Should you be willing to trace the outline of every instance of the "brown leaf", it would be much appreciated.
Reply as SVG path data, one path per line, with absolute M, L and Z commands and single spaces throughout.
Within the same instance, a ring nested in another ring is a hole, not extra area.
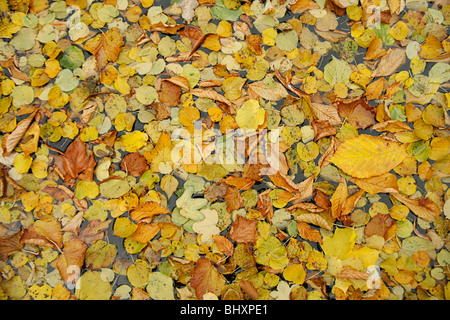
M 209 201 L 214 201 L 218 199 L 218 197 L 222 197 L 226 194 L 228 186 L 224 183 L 220 182 L 215 182 L 209 186 L 206 187 L 204 193 L 204 197 Z
M 405 49 L 394 49 L 390 48 L 387 53 L 383 56 L 378 64 L 377 69 L 373 72 L 372 77 L 379 77 L 384 76 L 386 77 L 391 75 L 396 72 L 398 68 L 404 64 L 406 60 L 406 53 Z
M 334 136 L 331 136 L 331 141 L 329 146 L 320 158 L 318 162 L 319 169 L 320 168 L 322 168 L 330 163 L 330 160 L 329 160 L 336 150 L 336 140 Z
M 260 35 L 256 34 L 251 34 L 246 37 L 247 44 L 249 49 L 254 53 L 257 55 L 261 55 L 262 53 L 261 45 L 262 39 Z
M 329 136 L 333 136 L 337 134 L 337 131 L 335 127 L 330 124 L 328 120 L 314 120 L 311 125 L 312 125 L 315 134 L 314 141 L 316 141 L 321 138 Z
M 254 300 L 257 300 L 259 295 L 256 289 L 253 284 L 249 281 L 245 280 L 241 280 L 239 284 L 240 288 L 248 295 Z
M 199 258 L 194 269 L 192 273 L 192 277 L 190 283 L 191 287 L 194 288 L 196 295 L 197 299 L 202 300 L 204 295 L 209 292 L 212 293 L 219 297 L 221 293 L 226 281 L 224 276 L 218 272 L 209 259 L 205 258 Z
M 130 215 L 132 219 L 139 222 L 145 219 L 147 219 L 151 218 L 155 215 L 164 214 L 170 213 L 170 211 L 166 208 L 153 201 L 149 201 L 149 202 L 142 203 L 137 206 L 131 211 Z
M 382 131 L 386 131 L 394 133 L 408 131 L 412 130 L 412 128 L 410 127 L 405 123 L 399 120 L 390 120 L 379 123 L 373 125 L 372 128 L 373 129 L 380 132 Z
M 163 82 L 167 81 L 168 82 L 172 83 L 184 89 L 189 91 L 190 89 L 189 83 L 187 79 L 188 78 L 186 78 L 182 76 L 174 76 L 169 78 L 163 79 Z
M 397 231 L 397 226 L 396 221 L 386 214 L 378 214 L 369 221 L 365 227 L 365 236 L 370 237 L 376 235 L 383 237 L 386 241 L 390 239 Z
M 236 111 L 235 107 L 231 102 L 231 101 L 213 89 L 194 89 L 189 92 L 198 97 L 205 98 L 206 98 L 218 101 L 223 103 L 230 107 L 231 112 L 230 113 L 235 115 Z
M 14 130 L 10 133 L 5 135 L 2 140 L 3 156 L 8 156 L 13 150 L 25 134 L 26 133 L 38 110 L 37 108 L 31 115 L 24 119 L 19 122 Z
M 361 189 L 360 190 L 349 197 L 345 200 L 341 213 L 341 216 L 344 216 L 350 214 L 354 209 L 356 205 L 360 198 L 364 195 L 365 191 Z
M 220 251 L 228 256 L 232 256 L 233 255 L 234 247 L 233 243 L 230 241 L 225 237 L 221 235 L 212 235 L 212 237 L 217 246 Z
M 268 86 L 263 82 L 265 81 L 259 81 L 248 84 L 248 88 L 249 94 L 253 95 L 253 98 L 259 99 L 257 98 L 260 96 L 264 99 L 272 101 L 276 101 L 285 98 L 288 94 L 286 90 L 282 85 L 277 83 L 277 85 L 276 86 L 272 88 Z
M 83 229 L 80 233 L 79 238 L 87 244 L 92 244 L 102 239 L 106 236 L 106 230 L 109 226 L 109 225 L 112 221 L 112 219 L 107 219 L 109 220 L 102 221 L 98 219 L 94 219 L 96 220 L 93 220 L 85 227 Z
M 40 246 L 47 246 L 61 251 L 63 243 L 61 225 L 59 221 L 55 219 L 46 221 L 42 220 L 37 220 L 29 227 L 24 228 L 24 232 L 20 239 L 20 243 L 25 243 L 34 244 Z
M 228 236 L 234 241 L 240 243 L 252 243 L 256 241 L 256 235 L 257 219 L 247 219 L 239 215 L 238 214 L 237 218 L 231 227 Z
M 369 105 L 364 98 L 364 95 L 359 98 L 349 99 L 336 99 L 333 105 L 337 106 L 340 115 L 345 118 L 349 123 L 357 129 L 365 129 L 375 123 L 375 108 Z
M 169 81 L 163 81 L 161 87 L 161 89 L 158 93 L 159 101 L 168 105 L 169 106 L 177 106 L 179 103 L 179 99 L 182 93 L 180 86 Z
M 141 175 L 146 171 L 150 168 L 149 167 L 146 160 L 144 156 L 143 156 L 138 152 L 133 152 L 135 153 L 128 154 L 124 156 L 123 160 L 120 165 L 121 169 L 125 171 L 132 176 L 137 177 Z
M 24 247 L 24 245 L 20 240 L 22 236 L 23 232 L 24 231 L 20 231 L 13 234 L 4 237 L 0 237 L 0 260 L 6 260 L 10 254 L 11 254 L 20 250 Z
M 251 188 L 255 182 L 255 181 L 249 178 L 243 177 L 231 176 L 229 176 L 224 179 L 223 178 L 223 182 L 231 186 L 233 186 L 239 189 L 240 190 L 247 190 Z
M 344 40 L 348 37 L 348 33 L 346 32 L 341 31 L 337 30 L 331 31 L 321 31 L 316 29 L 315 32 L 320 36 L 326 40 L 334 43 L 338 43 Z
M 84 262 L 85 253 L 87 249 L 87 245 L 81 240 L 76 238 L 64 242 L 64 248 L 63 253 L 59 255 L 56 261 L 56 266 L 61 276 L 62 280 L 68 283 L 75 283 L 80 275 L 81 268 Z
M 348 267 L 343 267 L 340 273 L 334 275 L 335 278 L 353 279 L 360 280 L 368 280 L 369 278 L 369 274 L 365 272 L 359 271 L 356 270 Z
M 406 1 L 404 0 L 388 0 L 388 5 L 390 10 L 392 14 L 400 15 L 400 13 L 404 10 L 406 3 Z
M 93 171 L 96 164 L 95 159 L 92 150 L 86 151 L 86 144 L 78 136 L 67 148 L 65 153 L 61 156 L 62 155 L 54 155 L 55 159 L 55 164 L 56 166 L 64 176 L 64 180 L 76 179 L 78 177 L 81 179 L 93 181 Z M 85 173 L 79 177 L 79 176 L 83 172 Z
M 95 37 L 90 39 L 83 44 L 83 49 L 84 49 L 95 55 L 100 69 L 106 66 L 107 62 L 116 62 L 120 52 L 124 44 L 123 37 L 118 28 L 113 27 L 105 32 L 100 34 Z
M 71 232 L 78 236 L 80 227 L 83 220 L 83 216 L 84 212 L 82 211 L 80 211 L 62 228 L 62 231 L 67 232 L 65 231 Z
M 334 105 L 328 105 L 316 103 L 311 103 L 311 107 L 315 116 L 316 116 L 318 120 L 328 121 L 331 125 L 341 125 L 342 121 L 339 115 L 338 110 Z
M 269 194 L 271 190 L 272 189 L 268 189 L 258 195 L 257 208 L 257 209 L 263 216 L 267 216 L 269 220 L 271 220 L 273 216 L 273 210 L 272 199 Z
M 239 192 L 239 189 L 235 187 L 228 187 L 227 190 L 226 194 L 223 196 L 226 201 L 227 205 L 227 211 L 231 212 L 232 210 L 236 210 L 240 208 L 244 205 L 244 201 Z
M 300 237 L 301 237 L 307 240 L 317 242 L 321 244 L 322 244 L 322 236 L 321 236 L 319 231 L 317 230 L 311 229 L 311 228 L 308 224 L 304 222 L 298 221 L 297 223 L 297 227 Z
M 419 217 L 429 222 L 433 222 L 441 213 L 441 209 L 438 205 L 428 198 L 423 198 L 421 197 L 412 199 L 405 196 L 397 192 L 391 192 L 391 195 L 396 199 L 401 202 L 405 205 L 415 214 Z

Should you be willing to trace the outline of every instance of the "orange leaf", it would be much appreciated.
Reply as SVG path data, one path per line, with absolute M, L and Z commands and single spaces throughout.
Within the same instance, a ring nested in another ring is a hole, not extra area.
M 170 211 L 166 208 L 153 201 L 149 201 L 151 202 L 142 203 L 137 206 L 131 211 L 130 215 L 132 219 L 139 222 L 140 221 L 144 219 L 151 218 L 155 215 L 164 214 L 170 213 Z
M 332 224 L 323 218 L 320 214 L 312 213 L 306 213 L 299 215 L 296 219 L 297 221 L 304 222 L 316 225 L 330 231 L 332 230 Z
M 224 276 L 214 267 L 209 259 L 205 258 L 199 258 L 194 269 L 192 273 L 192 277 L 190 283 L 191 287 L 194 288 L 196 295 L 197 299 L 202 300 L 204 295 L 209 292 L 219 296 L 221 293 L 226 281 Z
M 391 195 L 396 199 L 401 202 L 405 205 L 415 214 L 419 217 L 429 222 L 432 222 L 440 215 L 441 211 L 440 207 L 438 205 L 428 198 L 423 198 L 421 197 L 412 199 L 402 195 L 397 192 L 392 192 Z
M 395 175 L 391 173 L 385 173 L 380 175 L 372 177 L 366 178 L 356 178 L 354 177 L 350 180 L 357 185 L 362 189 L 372 195 L 378 193 L 389 192 L 389 190 L 398 190 L 397 179 Z
M 322 238 L 319 231 L 317 230 L 311 229 L 311 228 L 308 224 L 304 222 L 298 221 L 297 223 L 297 227 L 300 237 L 301 237 L 307 240 L 317 242 L 321 244 L 322 244 Z
M 240 288 L 248 295 L 254 300 L 257 300 L 259 295 L 256 289 L 252 283 L 246 280 L 241 280 L 239 284 Z
M 135 240 L 141 243 L 146 243 L 153 239 L 158 233 L 160 230 L 160 228 L 157 223 L 150 223 L 152 224 L 144 223 L 140 223 L 139 222 L 138 227 L 134 233 L 131 237 Z
M 383 49 L 383 43 L 382 39 L 377 37 L 371 41 L 368 48 L 367 47 L 366 55 L 363 59 L 370 60 L 375 60 L 386 54 L 387 50 Z
M 370 237 L 376 235 L 383 237 L 386 241 L 392 237 L 397 231 L 397 225 L 394 219 L 393 219 L 388 215 L 382 214 L 378 214 L 369 221 L 365 227 L 365 236 Z
M 84 263 L 85 253 L 87 249 L 87 245 L 81 240 L 77 238 L 64 242 L 64 249 L 62 254 L 57 257 L 56 266 L 61 276 L 62 280 L 68 283 L 75 283 L 79 276 L 79 272 Z
M 238 215 L 236 220 L 231 227 L 228 235 L 233 241 L 241 243 L 252 243 L 256 241 L 256 234 L 257 220 L 253 219 L 247 219 L 239 215 Z
M 221 235 L 212 235 L 212 237 L 217 246 L 220 251 L 228 256 L 232 256 L 233 255 L 234 247 L 233 243 L 230 241 L 225 237 Z
M 255 182 L 255 181 L 249 178 L 243 177 L 231 176 L 229 176 L 222 180 L 227 184 L 233 186 L 239 189 L 240 190 L 247 190 L 251 188 Z
M 338 218 L 340 217 L 344 206 L 344 204 L 348 196 L 348 191 L 347 184 L 345 179 L 342 179 L 332 196 L 330 200 L 331 204 L 331 212 L 333 217 Z

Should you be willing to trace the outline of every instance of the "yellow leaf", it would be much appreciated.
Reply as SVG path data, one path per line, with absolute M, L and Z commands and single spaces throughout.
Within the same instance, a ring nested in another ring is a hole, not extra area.
M 379 137 L 366 135 L 361 135 L 345 140 L 338 148 L 330 160 L 339 168 L 347 174 L 357 178 L 368 178 L 386 173 L 401 163 L 408 155 L 405 145 L 395 142 L 383 139 Z
M 333 256 L 338 258 L 342 260 L 348 258 L 356 242 L 356 231 L 352 228 L 337 228 L 335 231 L 332 237 L 323 236 L 323 240 L 322 248 L 326 256 Z
M 265 115 L 265 109 L 261 108 L 257 100 L 250 99 L 245 102 L 237 111 L 236 116 L 236 122 L 240 128 L 247 129 L 251 129 L 255 130 L 264 123 Z
M 296 284 L 300 285 L 304 283 L 306 275 L 306 272 L 304 268 L 301 264 L 292 264 L 284 269 L 283 273 L 283 277 L 288 281 L 292 281 Z

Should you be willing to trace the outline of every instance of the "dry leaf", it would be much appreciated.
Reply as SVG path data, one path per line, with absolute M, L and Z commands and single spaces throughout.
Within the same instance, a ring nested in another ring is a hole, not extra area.
M 102 239 L 106 236 L 106 230 L 109 226 L 109 224 L 114 220 L 110 219 L 104 221 L 98 220 L 100 219 L 95 219 L 90 222 L 87 226 L 83 228 L 79 235 L 79 239 L 81 239 L 84 243 L 88 244 L 92 244 Z
M 31 114 L 31 115 L 19 122 L 14 130 L 10 134 L 6 134 L 2 139 L 3 156 L 8 156 L 18 144 L 22 138 L 26 133 L 38 110 L 39 109 L 35 109 Z
M 190 283 L 191 287 L 194 288 L 196 295 L 197 299 L 202 300 L 204 295 L 210 292 L 216 295 L 216 296 L 220 296 L 221 293 L 226 281 L 223 275 L 219 273 L 209 259 L 205 258 L 199 258 L 196 263 L 196 265 L 192 273 L 192 277 Z
M 358 128 L 365 129 L 375 123 L 375 108 L 368 104 L 363 95 L 359 98 L 351 99 L 336 99 L 336 101 L 332 104 L 337 107 L 340 115 L 344 118 L 353 126 L 358 129 Z
M 419 217 L 427 221 L 432 222 L 441 214 L 441 210 L 438 205 L 428 198 L 423 198 L 421 197 L 412 199 L 405 196 L 397 192 L 391 192 L 390 194 L 396 199 L 405 205 L 415 214 Z
M 303 222 L 316 225 L 330 231 L 333 229 L 333 226 L 319 214 L 313 213 L 305 213 L 298 216 L 297 216 L 296 220 L 299 222 Z
M 344 207 L 345 202 L 348 196 L 348 191 L 347 184 L 345 179 L 341 179 L 341 181 L 333 194 L 333 195 L 330 200 L 331 204 L 331 212 L 333 217 L 338 218 L 341 216 L 341 213 Z
M 393 190 L 398 190 L 397 179 L 395 175 L 391 173 L 385 173 L 380 175 L 367 178 L 356 178 L 354 177 L 350 180 L 357 185 L 366 192 L 372 195 L 374 194 L 391 192 Z
M 67 283 L 75 283 L 80 275 L 81 269 L 84 263 L 85 253 L 87 249 L 87 245 L 80 239 L 74 238 L 64 243 L 64 249 L 62 253 L 58 257 L 56 261 L 56 266 L 60 274 L 63 281 Z
M 21 250 L 24 246 L 24 245 L 20 240 L 22 236 L 23 232 L 19 231 L 10 235 L 0 237 L 0 260 L 6 260 L 10 254 Z
M 231 226 L 228 236 L 234 241 L 240 243 L 254 243 L 256 240 L 256 234 L 257 220 L 253 219 L 247 219 L 239 215 L 238 215 L 236 220 Z
M 298 221 L 297 224 L 297 229 L 299 233 L 300 237 L 307 240 L 317 242 L 322 245 L 322 237 L 319 231 L 317 230 L 311 229 L 311 228 L 308 224 L 304 222 Z
M 153 201 L 149 201 L 149 202 L 142 203 L 135 207 L 130 213 L 131 218 L 136 221 L 139 222 L 145 219 L 147 219 L 151 218 L 156 215 L 170 213 L 170 211 L 166 208 Z
M 398 68 L 404 64 L 406 60 L 406 54 L 405 49 L 394 49 L 390 48 L 385 55 L 381 58 L 375 71 L 373 72 L 372 77 L 380 77 L 389 76 L 396 72 Z
M 55 249 L 61 251 L 63 243 L 61 225 L 59 221 L 55 219 L 46 221 L 42 220 L 38 220 L 33 223 L 30 227 L 24 228 L 24 232 L 21 237 L 20 242 L 25 243 L 34 244 L 40 246 L 47 246 Z

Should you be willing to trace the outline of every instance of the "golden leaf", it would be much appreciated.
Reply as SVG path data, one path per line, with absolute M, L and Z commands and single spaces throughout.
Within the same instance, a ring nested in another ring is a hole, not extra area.
M 166 208 L 153 201 L 149 201 L 151 202 L 147 202 L 140 204 L 133 209 L 130 214 L 132 219 L 139 222 L 140 221 L 144 219 L 151 218 L 155 215 L 162 214 L 166 214 L 171 212 Z
M 355 137 L 345 140 L 338 148 L 331 158 L 331 162 L 335 164 L 339 168 L 349 175 L 358 178 L 367 178 L 383 174 L 389 171 L 401 163 L 408 154 L 406 150 L 406 145 L 391 141 L 376 136 L 360 135 Z
M 390 173 L 385 173 L 378 176 L 374 176 L 369 178 L 352 178 L 351 181 L 357 185 L 362 189 L 372 195 L 378 193 L 389 192 L 392 190 L 398 190 L 397 179 L 395 175 Z
M 295 219 L 300 222 L 304 222 L 316 225 L 330 231 L 332 230 L 332 224 L 330 223 L 326 220 L 321 215 L 314 213 L 305 213 L 300 215 Z

